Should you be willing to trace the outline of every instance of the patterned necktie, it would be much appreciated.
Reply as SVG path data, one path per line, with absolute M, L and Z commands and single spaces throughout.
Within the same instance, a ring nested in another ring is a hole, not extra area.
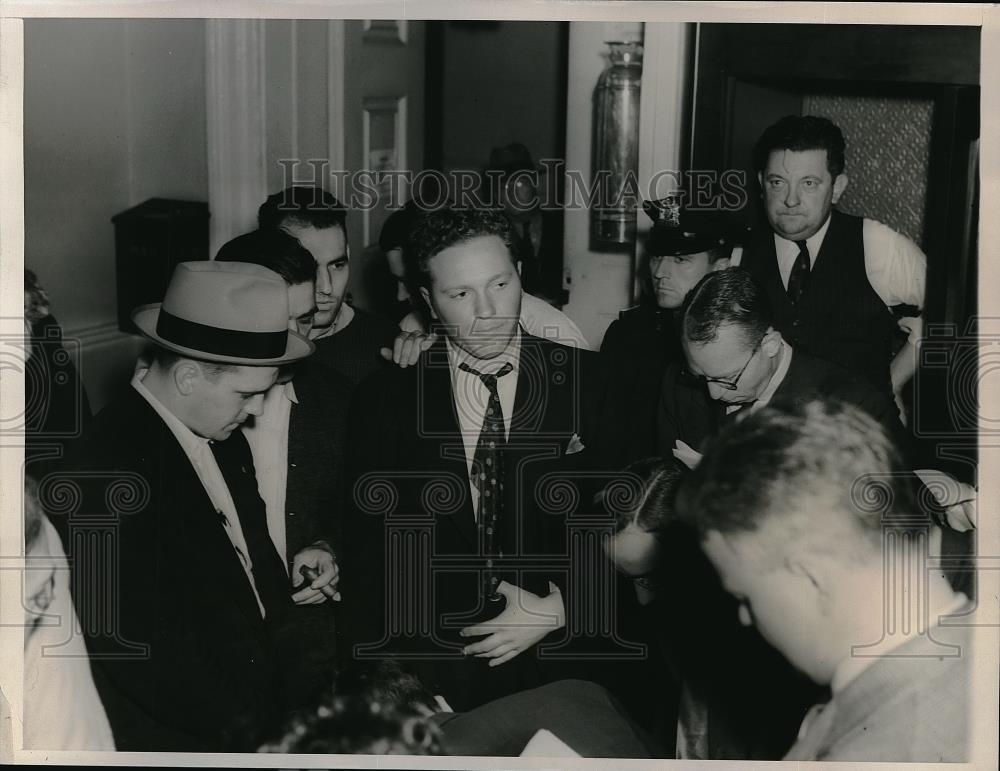
M 493 573 L 494 557 L 501 556 L 497 551 L 498 527 L 502 518 L 503 500 L 503 448 L 506 443 L 505 424 L 496 381 L 513 370 L 512 364 L 508 361 L 495 374 L 482 374 L 462 362 L 459 368 L 480 378 L 490 394 L 473 460 L 471 478 L 479 493 L 478 524 L 486 561 L 483 590 L 485 596 L 492 600 L 501 599 L 496 590 L 500 580 Z
M 810 256 L 806 241 L 795 242 L 799 248 L 799 253 L 794 262 L 788 279 L 787 292 L 789 299 L 795 305 L 799 300 L 806 287 L 810 271 Z

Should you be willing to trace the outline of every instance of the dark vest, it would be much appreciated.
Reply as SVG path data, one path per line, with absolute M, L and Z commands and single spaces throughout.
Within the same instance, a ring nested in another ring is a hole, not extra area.
M 751 237 L 743 254 L 741 266 L 750 272 L 766 291 L 774 313 L 776 327 L 793 347 L 838 364 L 864 376 L 883 392 L 891 394 L 889 370 L 897 326 L 892 314 L 870 284 L 866 273 L 863 234 L 863 219 L 834 211 L 819 253 L 815 258 L 806 289 L 796 306 L 790 302 L 780 276 L 772 230 L 763 228 Z

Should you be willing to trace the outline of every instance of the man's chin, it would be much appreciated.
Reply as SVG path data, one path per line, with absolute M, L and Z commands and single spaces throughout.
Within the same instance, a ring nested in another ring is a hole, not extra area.
M 512 335 L 505 340 L 473 341 L 466 340 L 459 343 L 459 347 L 477 359 L 486 360 L 495 358 L 501 354 L 508 348 Z

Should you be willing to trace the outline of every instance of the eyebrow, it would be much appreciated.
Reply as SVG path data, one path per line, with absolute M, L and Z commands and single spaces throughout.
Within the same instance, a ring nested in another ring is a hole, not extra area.
M 462 290 L 466 291 L 472 289 L 473 287 L 466 285 L 453 285 L 455 286 L 444 287 L 439 291 L 446 292 L 450 292 Z M 492 283 L 500 278 L 510 277 L 513 273 L 513 269 L 496 274 L 487 280 L 486 284 Z

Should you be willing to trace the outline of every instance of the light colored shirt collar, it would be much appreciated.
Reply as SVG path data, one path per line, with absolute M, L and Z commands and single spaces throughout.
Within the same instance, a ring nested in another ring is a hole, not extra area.
M 821 248 L 832 218 L 831 213 L 818 231 L 806 240 L 806 244 L 809 252 L 811 269 L 814 265 L 818 254 Z M 775 245 L 778 255 L 791 255 L 793 260 L 798 254 L 799 247 L 795 241 L 788 240 L 774 232 Z
M 831 683 L 831 691 L 835 694 L 842 692 L 847 685 L 854 680 L 866 669 L 881 658 L 888 656 L 890 652 L 913 640 L 914 636 L 900 635 L 898 640 L 880 647 L 880 653 L 875 656 L 849 656 L 836 667 Z M 955 614 L 969 602 L 969 598 L 961 592 L 956 592 L 953 600 L 940 609 L 933 613 L 932 618 L 938 618 Z M 936 620 L 932 627 L 938 625 Z
M 209 439 L 197 435 L 192 431 L 178 418 L 144 385 L 143 381 L 148 373 L 148 368 L 140 368 L 135 373 L 130 385 L 144 398 L 161 418 L 181 445 L 186 455 L 190 456 L 208 449 Z
M 348 326 L 355 317 L 356 313 L 353 308 L 344 301 L 341 305 L 336 318 L 331 325 L 314 335 L 310 334 L 310 339 L 313 341 L 329 337 L 341 331 Z

